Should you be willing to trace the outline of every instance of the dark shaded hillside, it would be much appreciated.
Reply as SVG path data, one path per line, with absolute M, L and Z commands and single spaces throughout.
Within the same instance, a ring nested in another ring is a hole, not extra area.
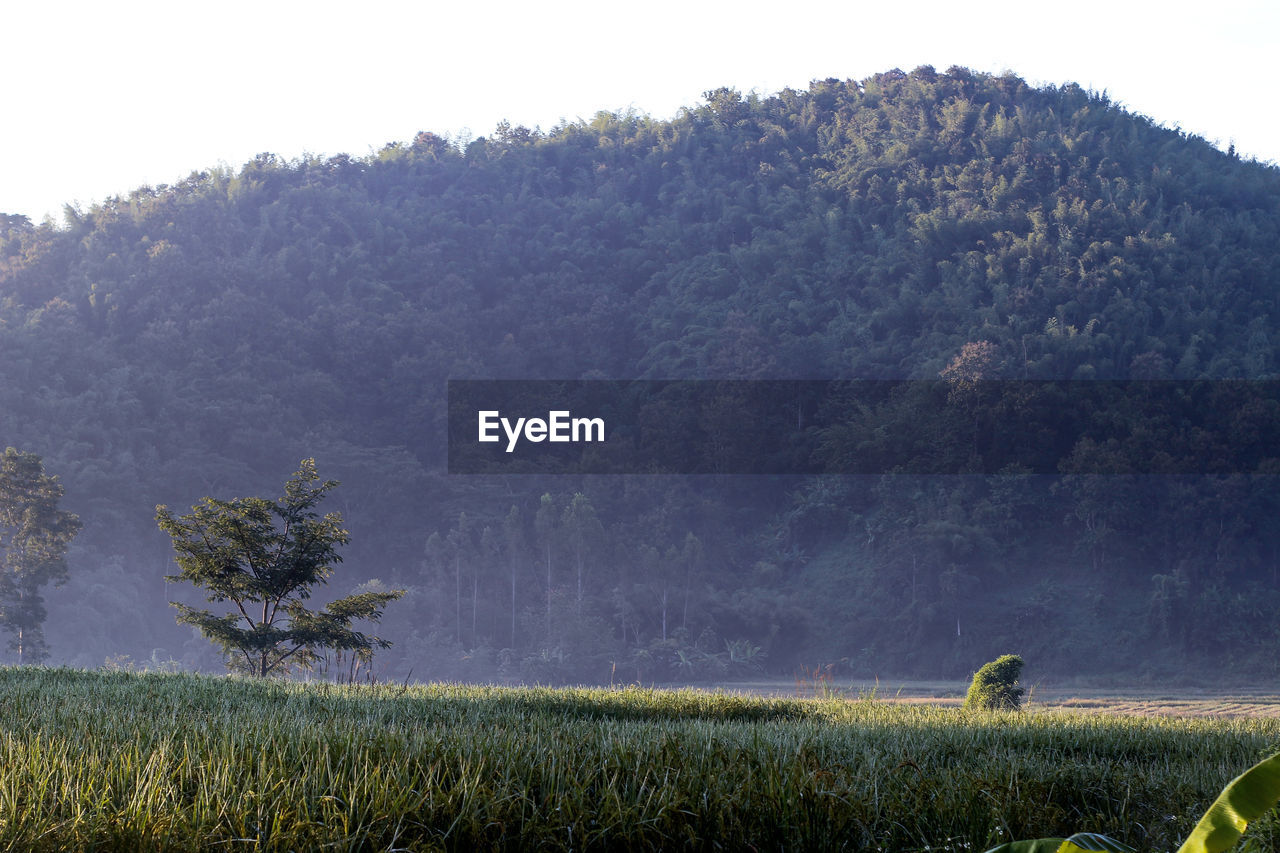
M 1280 173 L 1132 115 L 1075 86 L 1038 91 L 1018 79 L 923 68 L 759 98 L 721 89 L 671 121 L 608 114 L 541 133 L 507 126 L 462 148 L 427 132 L 370 157 L 285 162 L 265 154 L 236 171 L 198 172 L 176 187 L 147 188 L 67 216 L 61 228 L 7 216 L 0 248 L 0 442 L 43 455 L 85 523 L 68 588 L 49 593 L 54 650 L 95 666 L 105 650 L 201 659 L 202 641 L 186 642 L 165 606 L 169 553 L 151 518 L 156 502 L 184 508 L 205 495 L 273 493 L 303 455 L 344 485 L 334 494 L 353 534 L 344 583 L 378 578 L 415 589 L 382 634 L 398 642 L 387 661 L 418 676 L 508 673 L 531 677 L 607 678 L 612 664 L 646 680 L 847 658 L 868 669 L 967 672 L 992 653 L 1016 649 L 1059 670 L 1136 668 L 1114 637 L 1159 644 L 1171 658 L 1212 656 L 1218 646 L 1185 627 L 1185 615 L 1210 608 L 1232 627 L 1223 643 L 1255 646 L 1274 602 L 1278 553 L 1271 481 L 1197 478 L 1131 484 L 991 478 L 785 483 L 444 478 L 444 382 L 450 378 L 936 377 L 959 362 L 987 378 L 1257 378 L 1275 376 L 1280 292 Z

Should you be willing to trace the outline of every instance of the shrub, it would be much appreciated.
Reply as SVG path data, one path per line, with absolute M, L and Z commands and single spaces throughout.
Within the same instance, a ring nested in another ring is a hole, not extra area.
M 982 666 L 974 675 L 964 703 L 964 709 L 1007 710 L 1019 710 L 1024 691 L 1017 683 L 1024 664 L 1023 660 L 1019 655 L 1006 654 Z

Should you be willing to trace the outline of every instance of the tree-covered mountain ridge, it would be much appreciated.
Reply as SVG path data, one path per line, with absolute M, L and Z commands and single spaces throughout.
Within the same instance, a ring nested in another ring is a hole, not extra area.
M 217 169 L 67 213 L 61 226 L 5 216 L 0 241 L 0 442 L 43 455 L 86 525 L 79 544 L 81 619 L 100 645 L 128 645 L 101 613 L 104 599 L 138 610 L 156 645 L 174 645 L 157 584 L 169 560 L 148 513 L 157 502 L 186 507 L 204 495 L 270 490 L 300 457 L 315 456 L 325 474 L 343 480 L 357 576 L 426 580 L 428 535 L 463 530 L 458 511 L 469 510 L 477 554 L 483 527 L 499 530 L 510 506 L 522 507 L 531 552 L 539 493 L 593 495 L 613 543 L 653 540 L 657 566 L 684 562 L 682 628 L 747 637 L 782 661 L 801 652 L 855 658 L 886 632 L 916 639 L 880 642 L 903 667 L 916 666 L 905 646 L 944 643 L 941 611 L 1032 539 L 1065 564 L 1077 559 L 1082 496 L 1046 491 L 1014 536 L 980 511 L 992 492 L 929 486 L 890 526 L 895 495 L 810 485 L 791 492 L 762 488 L 750 510 L 641 485 L 494 483 L 442 478 L 447 378 L 936 378 L 969 352 L 989 378 L 1274 378 L 1280 275 L 1280 171 L 1155 124 L 1077 86 L 1034 88 L 1015 76 L 920 68 L 759 97 L 721 88 L 669 121 L 612 112 L 542 132 L 501 124 L 494 136 L 462 142 L 425 132 L 364 158 L 256 158 L 238 170 Z M 1169 637 L 1170 615 L 1150 603 L 1150 577 L 1168 574 L 1166 596 L 1233 595 L 1275 552 L 1258 509 L 1224 538 L 1251 553 L 1244 575 L 1218 584 L 1193 580 L 1210 568 L 1132 567 L 1123 519 L 1089 547 L 1089 566 L 1124 565 L 1125 606 Z M 508 594 L 514 627 L 478 605 L 484 585 L 496 602 L 500 585 L 476 568 L 469 631 L 458 611 L 431 615 L 458 643 L 551 652 L 527 618 L 561 586 L 521 575 Z M 898 582 L 911 563 L 910 595 L 889 606 L 890 628 L 841 628 L 844 645 L 778 636 L 815 637 L 840 614 L 822 612 L 804 592 L 830 582 L 847 591 Z M 653 604 L 633 605 L 620 560 L 602 548 L 588 593 L 574 602 L 640 647 L 659 631 Z M 695 584 L 683 554 L 685 521 L 707 549 Z M 913 533 L 889 553 L 877 525 Z M 874 544 L 851 552 L 853 533 Z

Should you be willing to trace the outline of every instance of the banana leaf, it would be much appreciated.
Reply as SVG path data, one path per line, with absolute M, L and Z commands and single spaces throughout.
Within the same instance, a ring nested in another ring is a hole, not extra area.
M 1250 822 L 1259 818 L 1276 805 L 1280 797 L 1280 752 L 1260 762 L 1230 782 L 1197 824 L 1177 853 L 1225 853 L 1240 839 Z

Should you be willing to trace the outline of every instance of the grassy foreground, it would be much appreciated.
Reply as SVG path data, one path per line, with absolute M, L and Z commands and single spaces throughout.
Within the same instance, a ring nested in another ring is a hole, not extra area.
M 1107 833 L 1142 849 L 1171 850 L 1228 780 L 1280 746 L 1280 721 L 1272 719 L 1200 720 L 1067 714 L 966 714 L 954 710 L 864 701 L 767 699 L 647 690 L 495 688 L 453 686 L 352 688 L 172 675 L 0 669 L 0 849 L 240 850 L 633 849 L 980 851 L 1005 839 L 1066 834 L 1084 828 Z M 1280 823 L 1270 817 L 1249 831 L 1267 849 L 1280 849 Z

